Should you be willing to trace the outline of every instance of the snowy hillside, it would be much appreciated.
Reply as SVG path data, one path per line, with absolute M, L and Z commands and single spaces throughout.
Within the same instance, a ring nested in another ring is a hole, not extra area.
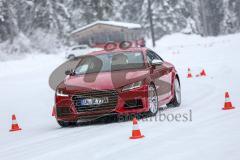
M 165 60 L 174 64 L 179 72 L 182 86 L 182 105 L 178 108 L 164 110 L 161 114 L 172 115 L 188 113 L 192 112 L 192 121 L 179 122 L 140 120 L 139 125 L 145 138 L 137 140 L 130 140 L 132 125 L 131 121 L 126 122 L 88 125 L 71 128 L 62 128 L 58 126 L 55 120 L 51 115 L 51 111 L 54 101 L 54 91 L 49 88 L 48 83 L 49 74 L 60 64 L 65 61 L 63 54 L 55 55 L 28 55 L 25 59 L 4 62 L 0 62 L 0 82 L 1 86 L 0 101 L 0 147 L 0 160 L 41 160 L 66 159 L 70 160 L 75 159 L 97 159 L 101 160 L 108 159 L 120 160 L 127 159 L 140 159 L 144 160 L 155 159 L 169 160 L 176 159 L 180 160 L 193 159 L 203 160 L 224 159 L 238 160 L 240 156 L 240 130 L 239 126 L 240 116 L 240 87 L 239 83 L 240 79 L 239 71 L 240 65 L 239 61 L 240 39 L 240 34 L 219 37 L 217 38 L 203 38 L 193 35 L 173 34 L 175 35 L 165 36 L 162 40 L 157 42 L 157 47 L 153 49 Z M 222 110 L 224 103 L 224 92 L 229 91 L 232 103 L 237 109 L 225 111 Z M 23 131 L 10 133 L 11 119 L 11 114 L 16 114 L 18 122 Z M 194 77 L 203 69 L 205 69 L 207 77 Z M 194 76 L 191 80 L 186 78 L 188 68 L 190 68 Z

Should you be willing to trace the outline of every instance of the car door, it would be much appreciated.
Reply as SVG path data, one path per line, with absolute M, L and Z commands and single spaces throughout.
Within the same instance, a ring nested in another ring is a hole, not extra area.
M 161 101 L 167 99 L 171 96 L 171 80 L 172 78 L 171 73 L 171 69 L 168 65 L 164 63 L 163 59 L 157 54 L 154 52 L 150 50 L 148 50 L 147 53 L 147 60 L 149 64 L 150 68 L 150 75 L 153 80 L 154 81 L 158 96 L 160 102 Z M 154 60 L 161 60 L 163 63 L 161 65 L 153 66 L 152 67 L 151 62 Z

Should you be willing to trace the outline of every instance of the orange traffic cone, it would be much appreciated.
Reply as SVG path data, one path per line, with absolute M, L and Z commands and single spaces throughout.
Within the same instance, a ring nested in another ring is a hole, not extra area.
M 188 73 L 187 78 L 192 78 L 192 76 L 190 68 L 188 68 Z
M 206 73 L 204 69 L 200 72 L 201 77 L 202 76 L 206 76 Z
M 128 138 L 133 139 L 137 139 L 145 137 L 143 136 L 145 135 L 141 135 L 141 132 L 138 126 L 138 123 L 136 118 L 134 118 L 133 121 L 133 125 L 132 136 Z
M 17 122 L 15 114 L 13 114 L 12 117 L 12 126 L 10 130 L 9 129 L 10 132 L 22 130 L 19 126 Z
M 230 97 L 228 92 L 226 92 L 225 95 L 225 99 L 224 108 L 221 109 L 226 110 L 234 109 L 236 107 L 233 107 L 231 102 Z
M 55 116 L 56 115 L 56 111 L 54 105 L 52 111 L 52 116 Z

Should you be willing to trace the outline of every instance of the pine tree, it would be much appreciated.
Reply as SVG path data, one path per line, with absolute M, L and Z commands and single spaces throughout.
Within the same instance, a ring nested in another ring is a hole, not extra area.
M 204 11 L 207 11 L 206 15 L 207 23 L 208 34 L 214 36 L 216 36 L 222 33 L 221 32 L 220 26 L 224 16 L 223 5 L 223 0 L 209 0 L 207 1 L 206 2 L 204 7 L 207 9 Z
M 238 31 L 239 29 L 239 21 L 237 16 L 236 1 L 233 0 L 229 1 L 229 0 L 224 2 L 224 18 L 222 22 L 221 29 L 222 33 L 228 34 L 229 33 L 234 33 Z
M 22 33 L 29 38 L 36 38 L 38 33 L 41 32 L 40 36 L 47 36 L 52 34 L 56 35 L 59 41 L 66 40 L 71 31 L 77 28 L 93 22 L 97 20 L 114 20 L 127 22 L 138 23 L 142 25 L 146 34 L 144 35 L 150 35 L 149 22 L 149 18 L 147 12 L 148 7 L 147 0 L 136 0 L 132 1 L 122 0 L 48 0 L 0 0 L 0 43 L 9 39 L 11 43 L 17 35 L 22 34 Z M 222 34 L 235 33 L 240 31 L 240 0 L 151 0 L 152 4 L 151 8 L 153 13 L 153 23 L 156 37 L 154 38 L 158 39 L 167 34 L 170 34 L 176 32 L 193 33 L 197 33 L 216 36 Z
M 10 43 L 12 43 L 15 36 L 17 36 L 18 30 L 16 19 L 14 13 L 13 5 L 12 0 L 0 0 L 0 40 L 3 41 L 10 39 Z

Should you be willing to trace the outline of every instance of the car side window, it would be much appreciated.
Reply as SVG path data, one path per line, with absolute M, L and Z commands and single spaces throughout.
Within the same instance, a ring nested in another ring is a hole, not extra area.
M 147 61 L 150 65 L 151 63 L 154 58 L 153 54 L 151 52 L 147 51 Z
M 156 59 L 159 60 L 163 61 L 163 60 L 159 55 L 154 52 L 150 50 L 148 50 L 147 53 L 147 60 L 150 65 L 152 61 L 152 60 Z

